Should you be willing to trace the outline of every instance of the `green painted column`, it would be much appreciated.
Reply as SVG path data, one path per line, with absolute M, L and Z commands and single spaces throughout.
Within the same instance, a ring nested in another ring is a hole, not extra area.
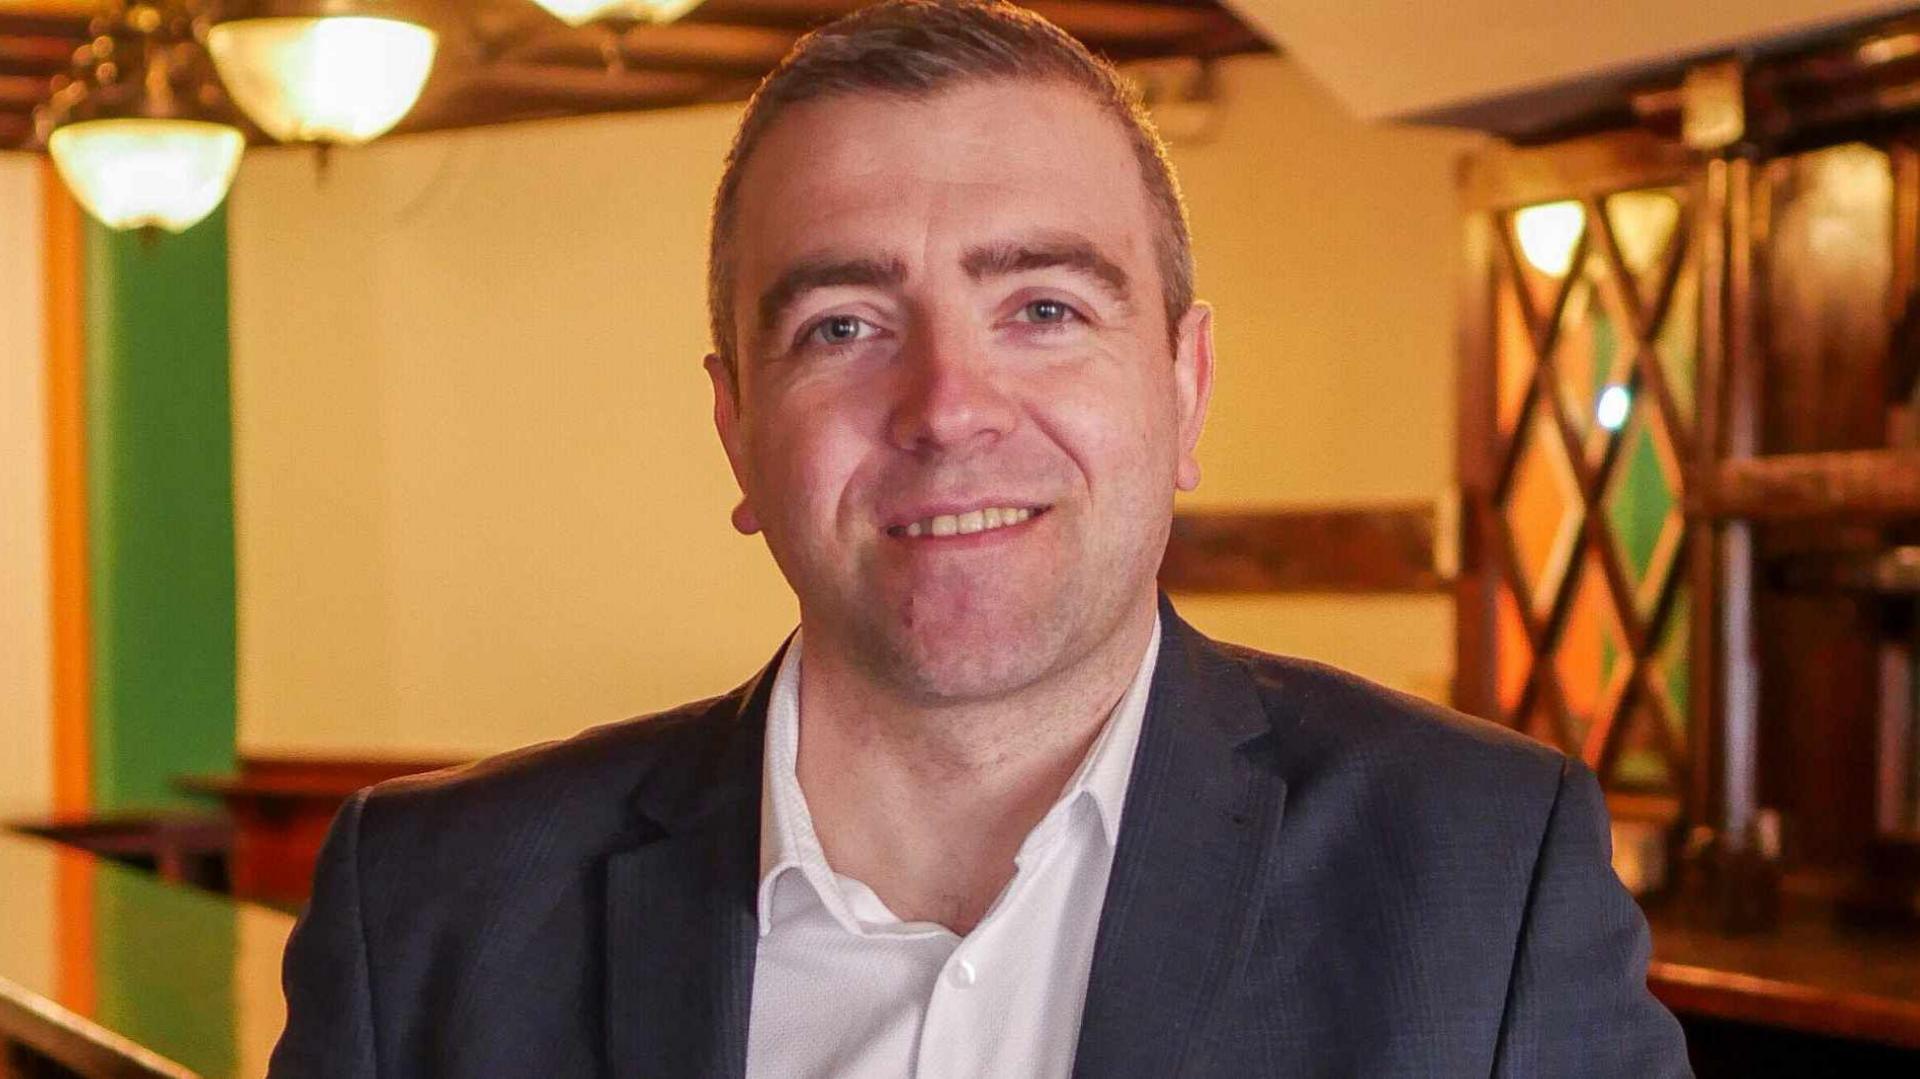
M 226 217 L 224 208 L 183 234 L 119 233 L 86 221 L 84 298 L 87 377 L 87 479 L 92 647 L 92 768 L 95 811 L 180 803 L 170 779 L 180 773 L 230 770 L 234 761 L 236 639 Z

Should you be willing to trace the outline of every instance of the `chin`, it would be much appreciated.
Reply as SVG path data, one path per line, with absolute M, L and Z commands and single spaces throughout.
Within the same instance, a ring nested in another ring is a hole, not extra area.
M 991 700 L 1009 695 L 1037 682 L 1061 664 L 1065 641 L 1060 640 L 1057 626 L 1022 618 L 1017 625 L 1000 619 L 970 620 L 957 624 L 947 623 L 910 628 L 894 626 L 881 650 L 882 677 L 912 699 L 932 704 Z

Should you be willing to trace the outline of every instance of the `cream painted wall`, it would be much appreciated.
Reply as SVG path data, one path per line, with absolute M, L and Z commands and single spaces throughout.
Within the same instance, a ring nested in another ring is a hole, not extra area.
M 335 157 L 323 176 L 300 151 L 250 154 L 232 199 L 232 224 L 242 752 L 478 754 L 725 690 L 753 672 L 791 624 L 795 607 L 762 547 L 728 528 L 731 484 L 709 425 L 702 286 L 706 208 L 736 112 L 718 108 L 398 139 Z M 1228 65 L 1225 121 L 1212 142 L 1175 149 L 1192 202 L 1202 293 L 1219 304 L 1220 386 L 1202 452 L 1207 481 L 1190 506 L 1434 496 L 1450 475 L 1452 163 L 1461 139 L 1361 127 L 1288 62 L 1253 58 Z M 1180 600 L 1195 621 L 1252 643 L 1325 658 L 1404 687 L 1430 690 L 1447 672 L 1450 609 L 1444 599 Z
M 243 752 L 476 753 L 504 748 L 726 690 L 757 670 L 794 620 L 794 607 L 761 544 L 728 530 L 730 477 L 710 430 L 702 301 L 705 208 L 729 134 L 732 109 L 555 123 L 394 141 L 335 157 L 324 176 L 304 152 L 251 155 L 233 196 L 231 224 L 240 634 L 240 744 Z
M 47 487 L 45 365 L 40 161 L 28 154 L 0 153 L 0 811 L 47 809 L 52 803 L 52 689 Z
M 1200 294 L 1216 306 L 1217 377 L 1212 413 L 1201 444 L 1202 487 L 1181 504 L 1197 509 L 1280 503 L 1319 504 L 1372 500 L 1431 500 L 1452 483 L 1456 228 L 1453 166 L 1475 140 L 1462 134 L 1361 123 L 1296 63 L 1254 58 L 1225 66 L 1225 112 L 1213 141 L 1174 149 L 1192 220 Z M 1264 649 L 1324 659 L 1409 691 L 1444 699 L 1452 669 L 1452 603 L 1447 597 L 1188 597 L 1175 598 L 1184 614 L 1201 629 Z

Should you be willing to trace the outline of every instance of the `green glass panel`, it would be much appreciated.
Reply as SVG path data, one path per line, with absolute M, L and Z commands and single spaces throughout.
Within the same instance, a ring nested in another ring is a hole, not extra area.
M 1632 585 L 1637 589 L 1648 577 L 1662 533 L 1677 502 L 1662 467 L 1651 424 L 1647 420 L 1643 406 L 1636 406 L 1643 414 L 1631 423 L 1630 439 L 1623 458 L 1615 465 L 1620 471 L 1614 478 L 1604 511 Z

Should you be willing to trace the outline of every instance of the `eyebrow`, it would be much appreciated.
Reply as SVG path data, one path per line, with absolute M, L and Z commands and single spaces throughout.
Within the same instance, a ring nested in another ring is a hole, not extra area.
M 1132 302 L 1131 282 L 1128 273 L 1089 241 L 1077 236 L 1051 236 L 970 248 L 962 257 L 962 269 L 975 281 L 1046 269 L 1062 268 L 1082 274 L 1096 281 L 1119 303 L 1130 306 Z
M 1082 236 L 1045 236 L 978 246 L 966 250 L 961 259 L 962 270 L 975 282 L 1044 269 L 1063 268 L 1080 273 L 1099 283 L 1117 303 L 1132 307 L 1131 279 L 1125 270 Z M 804 259 L 788 268 L 763 291 L 756 306 L 760 333 L 770 333 L 791 305 L 810 290 L 834 287 L 898 287 L 908 277 L 905 263 L 897 258 L 842 258 L 829 256 Z
M 804 260 L 790 267 L 763 291 L 758 302 L 758 318 L 761 333 L 770 332 L 785 312 L 800 296 L 815 289 L 846 286 L 896 286 L 905 280 L 907 273 L 904 263 L 897 259 L 886 260 L 865 258 L 844 259 L 828 257 Z

